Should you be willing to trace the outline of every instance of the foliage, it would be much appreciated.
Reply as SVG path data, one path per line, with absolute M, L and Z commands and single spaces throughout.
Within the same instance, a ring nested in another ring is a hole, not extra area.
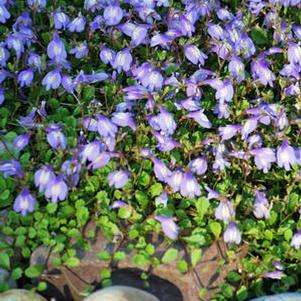
M 73 268 L 81 262 L 76 253 L 77 248 L 89 250 L 89 242 L 96 234 L 96 228 L 84 235 L 84 227 L 92 220 L 108 239 L 125 238 L 128 250 L 136 251 L 131 261 L 138 267 L 155 266 L 175 262 L 181 273 L 186 273 L 202 260 L 202 249 L 223 238 L 228 246 L 227 257 L 220 264 L 235 257 L 241 246 L 248 248 L 248 254 L 240 261 L 238 270 L 230 272 L 214 300 L 242 300 L 267 293 L 294 290 L 300 287 L 301 205 L 300 91 L 301 53 L 300 1 L 293 0 L 247 1 L 190 0 L 118 1 L 85 0 L 83 5 L 82 1 L 0 0 L 0 125 L 1 129 L 0 144 L 0 239 L 0 267 L 10 270 L 12 279 L 29 281 L 42 273 L 43 266 L 29 266 L 30 255 L 41 245 L 49 247 L 56 255 L 53 264 Z M 159 257 L 148 236 L 164 233 L 168 249 Z M 104 250 L 97 256 L 106 262 L 126 260 L 127 254 L 119 249 L 113 255 Z M 105 269 L 100 272 L 103 286 L 110 285 L 111 270 Z M 178 256 L 177 244 L 185 245 L 189 256 L 183 259 Z M 45 290 L 47 284 L 41 281 L 36 289 Z M 203 287 L 199 294 L 200 299 L 208 293 Z M 0 284 L 0 290 L 6 290 L 8 285 Z

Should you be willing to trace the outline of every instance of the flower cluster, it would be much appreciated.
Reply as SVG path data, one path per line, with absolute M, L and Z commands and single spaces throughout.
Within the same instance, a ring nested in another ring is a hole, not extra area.
M 106 168 L 110 171 L 99 179 L 112 194 L 111 210 L 137 205 L 133 199 L 137 181 L 145 165 L 151 166 L 149 174 L 153 182 L 160 183 L 162 189 L 156 196 L 147 215 L 153 217 L 167 237 L 177 239 L 186 226 L 173 208 L 178 206 L 179 200 L 191 200 L 190 206 L 204 197 L 214 210 L 214 219 L 224 227 L 223 239 L 227 243 L 239 244 L 250 235 L 240 230 L 246 227 L 239 224 L 242 219 L 267 220 L 271 219 L 274 203 L 296 188 L 295 184 L 300 180 L 301 151 L 300 140 L 301 107 L 300 88 L 301 60 L 301 25 L 284 16 L 301 8 L 301 0 L 250 0 L 240 9 L 229 6 L 218 0 L 186 0 L 178 1 L 160 0 L 85 0 L 79 11 L 69 6 L 58 6 L 45 0 L 27 0 L 25 11 L 20 11 L 17 0 L 1 0 L 0 5 L 0 22 L 7 28 L 0 43 L 0 104 L 12 110 L 17 135 L 12 142 L 11 158 L 3 159 L 0 169 L 4 177 L 14 177 L 19 184 L 15 188 L 20 190 L 14 201 L 13 210 L 25 215 L 34 211 L 38 199 L 42 205 L 45 200 L 55 203 L 63 201 L 93 175 Z M 76 106 L 76 121 L 73 127 L 62 119 L 55 118 L 56 110 Z M 301 244 L 300 226 L 295 225 L 290 242 L 292 247 L 299 251 Z M 34 158 L 27 166 L 20 160 L 22 152 L 32 152 Z M 50 150 L 47 161 L 43 161 L 43 151 Z M 0 138 L 5 150 L 10 149 L 5 139 Z M 278 191 L 279 179 L 275 174 L 284 179 Z M 115 190 L 120 190 L 124 193 L 116 197 Z M 299 218 L 299 214 L 293 211 L 292 216 Z M 231 185 L 223 185 L 230 178 Z M 42 24 L 47 24 L 48 35 Z M 86 95 L 92 90 L 92 98 Z M 195 222 L 193 212 L 190 221 Z

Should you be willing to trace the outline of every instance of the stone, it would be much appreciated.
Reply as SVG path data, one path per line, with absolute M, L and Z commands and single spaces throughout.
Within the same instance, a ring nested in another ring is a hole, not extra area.
M 11 290 L 10 290 L 0 294 L 0 300 L 3 301 L 48 301 L 39 295 L 30 291 L 29 291 L 22 289 L 13 289 Z
M 102 300 L 111 301 L 159 301 L 157 298 L 150 294 L 142 290 L 130 287 L 122 286 L 113 286 L 108 288 L 107 288 L 97 291 L 91 295 L 84 299 L 84 301 L 104 301 Z
M 159 266 L 155 268 L 149 266 L 145 266 L 137 268 L 132 261 L 133 256 L 136 255 L 134 251 L 129 252 L 125 241 L 121 238 L 113 242 L 107 240 L 99 230 L 91 243 L 90 251 L 86 252 L 78 251 L 77 255 L 80 260 L 80 266 L 70 269 L 66 267 L 54 267 L 51 263 L 56 254 L 50 254 L 50 250 L 44 247 L 39 248 L 32 254 L 31 261 L 31 265 L 40 264 L 44 264 L 46 268 L 40 280 L 47 282 L 49 286 L 48 290 L 43 294 L 46 298 L 55 297 L 61 301 L 82 301 L 81 292 L 90 287 L 94 287 L 101 282 L 99 271 L 104 268 L 110 268 L 112 275 L 112 284 L 135 287 L 141 289 L 145 289 L 145 283 L 140 277 L 142 272 L 149 274 L 147 291 L 155 296 L 160 300 L 169 301 L 196 301 L 201 288 L 206 288 L 208 293 L 201 300 L 210 300 L 215 293 L 219 292 L 219 285 L 223 283 L 228 272 L 234 270 L 238 270 L 240 259 L 244 257 L 248 250 L 246 245 L 243 245 L 237 253 L 237 257 L 227 260 L 225 255 L 227 250 L 225 243 L 221 240 L 216 241 L 214 244 L 202 250 L 203 254 L 202 259 L 194 268 L 190 268 L 187 273 L 182 274 L 177 267 L 177 260 Z M 105 249 L 112 255 L 116 250 L 123 251 L 127 254 L 127 259 L 117 262 L 99 261 L 97 254 Z M 147 240 L 154 245 L 157 257 L 161 259 L 165 252 L 169 247 L 163 237 L 155 235 Z M 183 245 L 179 243 L 175 243 L 173 247 L 178 249 L 178 259 L 186 260 L 189 264 L 190 260 L 187 251 Z M 95 225 L 91 224 L 86 227 L 95 230 Z
M 10 288 L 14 288 L 18 285 L 16 285 L 16 281 L 14 280 L 10 277 L 10 273 L 6 270 L 2 268 L 0 268 L 0 283 L 7 283 L 9 287 Z
M 301 301 L 301 294 L 297 293 L 282 293 L 284 294 L 279 294 L 275 295 L 260 297 L 255 299 L 249 300 L 252 301 Z

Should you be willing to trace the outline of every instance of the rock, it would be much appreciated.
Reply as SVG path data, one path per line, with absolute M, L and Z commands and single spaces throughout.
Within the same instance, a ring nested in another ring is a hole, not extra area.
M 49 288 L 43 295 L 46 297 L 57 297 L 57 300 L 63 301 L 67 301 L 71 300 L 78 301 L 82 300 L 80 292 L 101 282 L 99 271 L 104 268 L 109 268 L 112 273 L 112 281 L 113 285 L 119 285 L 135 287 L 140 289 L 144 289 L 145 283 L 140 276 L 143 271 L 149 275 L 148 282 L 150 287 L 146 290 L 155 296 L 160 300 L 169 301 L 196 301 L 200 289 L 206 288 L 208 292 L 202 300 L 210 300 L 215 293 L 219 292 L 219 285 L 224 282 L 226 276 L 229 271 L 238 269 L 240 259 L 244 257 L 247 252 L 247 248 L 242 247 L 235 258 L 224 261 L 227 248 L 222 240 L 217 241 L 209 247 L 202 249 L 203 253 L 202 260 L 194 268 L 190 268 L 185 274 L 180 273 L 177 260 L 161 265 L 155 268 L 145 266 L 138 268 L 132 261 L 133 256 L 136 255 L 134 251 L 129 252 L 127 248 L 127 244 L 121 240 L 113 242 L 107 240 L 99 231 L 91 243 L 91 249 L 87 252 L 78 251 L 77 255 L 80 260 L 80 264 L 77 268 L 70 269 L 63 267 L 54 267 L 51 263 L 55 254 L 49 254 L 50 250 L 43 247 L 36 250 L 31 257 L 31 265 L 39 264 L 43 264 L 47 267 L 42 275 L 41 280 L 45 281 L 49 284 Z M 99 252 L 105 250 L 112 254 L 117 250 L 124 251 L 127 255 L 126 259 L 119 262 L 112 262 L 110 266 L 108 261 L 100 261 L 97 256 Z M 155 247 L 157 257 L 160 259 L 169 247 L 163 237 L 154 235 L 147 240 Z M 176 243 L 173 247 L 178 249 L 178 259 L 186 260 L 189 264 L 190 259 L 185 248 L 181 243 Z M 95 230 L 95 226 L 89 224 L 89 227 Z
M 159 301 L 157 298 L 150 294 L 142 290 L 130 287 L 122 286 L 114 286 L 100 290 L 96 292 L 84 299 L 84 301 L 104 301 L 102 300 L 111 301 Z
M 249 300 L 252 301 L 301 301 L 301 294 L 297 293 L 282 293 L 284 294 L 280 294 L 269 296 L 260 297 L 255 299 Z
M 17 286 L 15 280 L 14 280 L 10 277 L 10 273 L 7 270 L 0 268 L 0 283 L 7 283 L 10 289 L 11 288 L 15 288 Z
M 37 294 L 30 291 L 25 290 L 21 289 L 13 289 L 0 294 L 0 300 L 3 301 L 47 301 L 43 297 Z

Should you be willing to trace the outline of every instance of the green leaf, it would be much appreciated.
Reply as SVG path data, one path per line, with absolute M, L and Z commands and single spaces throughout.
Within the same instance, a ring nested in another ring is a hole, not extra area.
M 168 263 L 177 259 L 178 255 L 178 250 L 174 248 L 169 248 L 164 254 L 162 258 L 162 262 L 166 264 L 167 263 Z
M 127 219 L 131 217 L 132 213 L 131 207 L 130 206 L 126 206 L 121 208 L 118 210 L 118 216 L 123 219 Z
M 227 280 L 231 282 L 236 282 L 240 281 L 241 277 L 237 272 L 231 271 L 230 271 L 227 276 Z
M 10 270 L 10 260 L 9 255 L 5 252 L 0 252 L 0 267 L 8 270 L 9 268 Z
M 143 209 L 147 208 L 147 207 L 149 200 L 147 194 L 141 191 L 136 191 L 135 196 L 135 198 L 139 204 L 142 208 Z
M 208 212 L 208 209 L 210 205 L 209 201 L 205 197 L 201 197 L 197 199 L 196 203 L 196 207 L 198 215 L 201 218 L 199 219 L 203 219 L 204 215 Z
M 236 293 L 237 300 L 239 301 L 243 301 L 247 299 L 248 297 L 248 291 L 246 287 L 246 285 L 245 287 L 244 285 L 240 287 Z
M 286 241 L 290 241 L 293 235 L 293 233 L 291 229 L 287 229 L 284 233 L 284 237 Z
M 160 194 L 163 190 L 163 188 L 162 184 L 158 183 L 156 183 L 152 185 L 149 189 L 149 191 L 152 197 L 154 197 L 160 195 Z
M 126 253 L 122 251 L 118 251 L 113 255 L 113 259 L 117 261 L 120 261 L 125 259 L 126 257 Z
M 41 274 L 42 273 L 44 268 L 43 265 L 33 265 L 35 266 L 28 267 L 25 271 L 25 275 L 29 278 L 38 278 Z
M 47 283 L 43 281 L 39 282 L 39 283 L 37 287 L 37 290 L 41 292 L 41 291 L 45 291 L 47 288 Z
M 79 265 L 80 264 L 80 260 L 78 258 L 74 257 L 72 257 L 68 258 L 65 262 L 65 265 L 70 268 L 73 268 Z
M 222 230 L 222 226 L 220 225 L 221 224 L 215 221 L 213 221 L 209 223 L 209 227 L 211 231 L 214 235 L 216 239 L 218 239 L 220 235 Z
M 20 267 L 16 267 L 18 268 L 13 269 L 11 275 L 11 277 L 15 280 L 17 280 L 21 278 L 23 273 L 22 269 Z
M 188 265 L 186 261 L 184 260 L 179 260 L 178 263 L 178 268 L 181 273 L 186 273 L 188 270 Z
M 222 284 L 220 287 L 222 292 L 225 297 L 230 298 L 233 296 L 234 292 L 233 288 L 228 284 L 224 283 L 226 284 Z
M 255 26 L 253 30 L 251 32 L 251 36 L 255 44 L 260 46 L 265 45 L 267 45 L 269 43 L 267 31 L 264 30 L 258 26 Z
M 108 261 L 111 259 L 111 256 L 109 252 L 104 250 L 102 251 L 100 251 L 97 255 L 97 256 L 99 260 Z
M 132 258 L 133 263 L 137 265 L 138 267 L 142 267 L 150 264 L 150 262 L 149 257 L 144 254 L 142 254 L 138 253 L 140 254 L 135 254 Z
M 101 268 L 100 275 L 101 279 L 106 279 L 111 278 L 111 271 L 107 268 L 103 268 L 102 270 Z
M 191 253 L 191 263 L 194 268 L 197 264 L 198 264 L 202 257 L 202 250 L 200 249 L 194 249 Z
M 52 214 L 56 212 L 58 205 L 55 203 L 48 203 L 46 207 L 47 212 L 50 214 Z

